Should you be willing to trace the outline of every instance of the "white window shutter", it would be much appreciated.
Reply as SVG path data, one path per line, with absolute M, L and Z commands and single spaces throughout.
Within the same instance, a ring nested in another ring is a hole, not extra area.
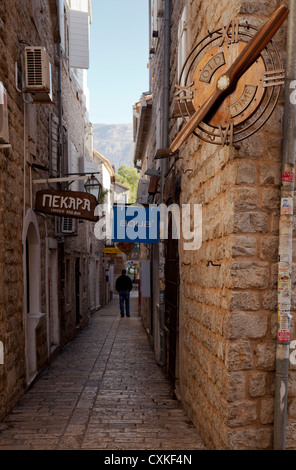
M 187 53 L 187 26 L 188 22 L 187 13 L 187 8 L 185 5 L 178 27 L 178 78 L 179 78 L 182 68 L 186 59 Z
M 75 230 L 75 226 L 73 218 L 67 217 L 62 217 L 61 222 L 61 232 L 64 233 L 73 233 Z
M 149 180 L 141 179 L 140 179 L 138 183 L 137 200 L 136 202 L 140 204 L 144 204 L 148 202 L 148 194 Z
M 87 69 L 89 68 L 89 18 L 88 13 L 74 10 L 69 10 L 69 61 L 70 67 L 76 68 Z

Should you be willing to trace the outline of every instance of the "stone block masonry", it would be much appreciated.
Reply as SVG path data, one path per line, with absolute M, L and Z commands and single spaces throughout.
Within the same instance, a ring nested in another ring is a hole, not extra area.
M 263 449 L 273 449 L 273 410 L 275 354 L 277 315 L 277 275 L 278 227 L 280 200 L 283 102 L 282 95 L 270 120 L 254 135 L 232 147 L 222 147 L 205 143 L 192 136 L 180 150 L 180 159 L 176 168 L 183 171 L 181 197 L 181 203 L 200 203 L 203 207 L 203 244 L 198 252 L 181 252 L 180 317 L 180 384 L 182 400 L 208 446 L 214 449 L 246 450 Z M 177 31 L 182 7 L 187 6 L 188 51 L 210 31 L 229 23 L 234 16 L 258 26 L 264 23 L 280 4 L 276 1 L 268 2 L 261 0 L 254 2 L 239 0 L 233 2 L 192 0 L 187 2 L 173 2 L 172 17 L 172 52 L 177 50 Z M 294 422 L 295 389 L 292 385 L 289 396 L 288 437 L 288 448 L 295 449 L 295 440 L 293 436 Z M 285 23 L 275 39 L 285 57 Z M 171 82 L 176 83 L 176 57 L 173 53 L 171 69 Z M 171 141 L 177 132 L 177 125 L 172 122 L 171 131 Z M 293 364 L 290 379 L 291 384 L 295 381 Z M 208 265 L 209 259 L 219 266 Z
M 3 355 L 0 359 L 0 420 L 4 416 L 23 393 L 26 387 L 25 337 L 24 330 L 24 298 L 23 261 L 24 247 L 22 243 L 24 213 L 30 208 L 29 184 L 24 192 L 24 173 L 29 180 L 29 170 L 24 172 L 24 148 L 30 148 L 26 159 L 32 163 L 38 159 L 38 163 L 48 166 L 48 115 L 55 112 L 55 105 L 37 105 L 32 111 L 34 119 L 29 120 L 25 112 L 23 96 L 16 88 L 15 63 L 17 62 L 21 73 L 21 58 L 24 48 L 24 41 L 33 45 L 45 44 L 53 62 L 53 33 L 49 9 L 44 5 L 44 17 L 41 38 L 38 33 L 34 19 L 32 2 L 26 0 L 17 4 L 11 1 L 0 3 L 0 79 L 7 91 L 10 149 L 0 149 L 0 187 L 1 201 L 0 224 L 0 331 L 0 343 L 3 347 Z M 37 359 L 38 368 L 42 368 L 46 362 L 47 354 L 45 337 L 46 323 L 41 321 L 40 326 L 36 331 Z M 43 275 L 45 271 L 45 255 L 40 259 L 43 286 L 41 298 L 42 310 L 45 311 L 45 279 Z M 35 133 L 34 149 L 29 145 L 27 138 L 32 136 L 32 126 L 35 122 L 39 123 L 38 139 Z M 47 221 L 47 234 L 51 237 L 54 233 L 53 222 Z M 54 90 L 56 90 L 56 79 L 55 68 L 53 68 L 52 81 Z M 40 224 L 40 231 L 43 231 L 45 223 L 43 219 Z M 44 255 L 44 245 L 42 241 L 41 251 Z M 24 194 L 25 194 L 28 204 L 24 204 Z M 33 169 L 32 176 L 36 176 Z
M 0 149 L 0 194 L 1 200 L 0 223 L 0 344 L 3 344 L 4 360 L 0 362 L 0 421 L 22 395 L 28 386 L 64 344 L 86 326 L 90 315 L 88 304 L 89 295 L 87 269 L 90 254 L 89 245 L 93 245 L 93 254 L 99 249 L 94 243 L 86 244 L 87 230 L 86 224 L 79 224 L 77 235 L 68 242 L 57 236 L 58 227 L 53 216 L 41 215 L 34 210 L 36 191 L 49 188 L 47 184 L 42 185 L 32 184 L 35 179 L 59 176 L 71 150 L 78 156 L 84 156 L 85 126 L 87 119 L 84 98 L 78 91 L 78 82 L 69 67 L 67 53 L 58 60 L 59 22 L 57 2 L 43 2 L 27 0 L 16 2 L 8 0 L 0 3 L 0 80 L 7 91 L 10 148 Z M 28 104 L 29 95 L 20 92 L 24 65 L 24 47 L 30 45 L 45 48 L 50 60 L 53 98 L 53 103 Z M 79 284 L 79 316 L 75 308 L 75 260 L 80 262 L 80 272 L 85 273 L 84 282 Z M 68 310 L 64 310 L 65 290 L 73 303 Z M 59 98 L 59 65 L 62 76 L 62 104 Z M 65 266 L 67 255 L 72 263 L 65 279 Z M 59 130 L 63 130 L 63 146 L 59 140 L 61 136 Z M 16 88 L 16 62 L 19 82 Z M 61 110 L 63 123 L 59 121 Z

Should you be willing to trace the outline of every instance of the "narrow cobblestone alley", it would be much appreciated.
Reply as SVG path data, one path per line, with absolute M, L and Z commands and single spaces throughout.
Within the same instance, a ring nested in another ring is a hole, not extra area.
M 115 297 L 108 305 L 92 316 L 90 325 L 68 344 L 51 365 L 45 370 L 13 410 L 0 424 L 0 450 L 64 450 L 149 450 L 153 449 L 168 450 L 200 450 L 205 449 L 203 442 L 177 401 L 173 399 L 170 386 L 154 359 L 149 342 L 141 322 L 136 313 L 137 299 L 133 297 L 131 318 L 119 318 L 117 301 Z

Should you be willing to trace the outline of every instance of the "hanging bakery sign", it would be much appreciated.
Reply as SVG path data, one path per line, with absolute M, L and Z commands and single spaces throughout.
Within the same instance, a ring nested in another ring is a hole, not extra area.
M 97 221 L 98 217 L 94 215 L 97 202 L 95 196 L 84 192 L 66 191 L 44 190 L 36 192 L 35 211 L 37 212 L 49 214 L 55 216 L 75 218 L 84 219 L 92 221 Z
M 281 88 L 284 83 L 285 74 L 280 55 L 276 46 L 272 39 L 290 12 L 285 6 L 281 6 L 259 30 L 247 22 L 234 19 L 228 24 L 210 33 L 198 43 L 190 53 L 183 66 L 174 94 L 175 104 L 174 116 L 183 118 L 184 125 L 173 141 L 168 149 L 160 149 L 157 153 L 158 157 L 175 153 L 192 133 L 206 142 L 218 145 L 230 145 L 241 141 L 258 131 L 269 118 L 276 107 Z

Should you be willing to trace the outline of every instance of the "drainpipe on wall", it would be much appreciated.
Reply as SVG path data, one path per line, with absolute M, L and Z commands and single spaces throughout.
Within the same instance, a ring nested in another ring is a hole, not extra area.
M 282 178 L 281 195 L 281 208 L 279 228 L 279 252 L 278 275 L 278 332 L 276 354 L 275 393 L 274 426 L 274 450 L 285 450 L 286 444 L 287 410 L 288 389 L 290 334 L 291 285 L 292 263 L 292 243 L 293 221 L 293 202 L 295 181 L 295 133 L 296 123 L 295 104 L 291 102 L 291 86 L 295 88 L 292 83 L 296 78 L 296 55 L 293 44 L 296 31 L 295 27 L 296 21 L 296 4 L 295 0 L 289 0 L 288 5 L 290 12 L 288 19 L 287 36 L 286 59 L 285 101 L 284 106 Z M 289 278 L 289 283 L 288 296 L 283 295 L 283 284 L 287 282 Z M 284 203 L 284 199 L 288 203 L 288 207 L 291 207 L 291 211 L 285 212 Z
M 63 124 L 62 119 L 63 121 L 62 112 L 62 61 L 61 46 L 60 42 L 57 46 L 58 52 L 58 59 L 59 63 L 58 68 L 58 102 L 59 124 L 59 154 L 58 158 L 59 158 L 58 164 L 59 174 L 62 177 L 64 173 L 63 168 Z
M 62 99 L 62 61 L 61 38 L 61 21 L 64 21 L 61 18 L 61 5 L 60 0 L 56 0 L 56 4 L 58 19 L 59 38 L 56 44 L 56 49 L 58 61 L 58 83 L 57 92 L 58 100 L 57 98 L 58 106 L 59 132 L 59 144 L 58 161 L 58 165 L 59 176 L 64 176 L 63 159 L 63 122 Z
M 63 155 L 63 118 L 62 95 L 62 61 L 63 59 L 62 54 L 61 41 L 61 37 L 59 37 L 59 40 L 56 45 L 57 49 L 58 61 L 58 87 L 57 92 L 59 128 L 59 142 L 58 163 L 58 167 L 59 176 L 64 176 Z M 65 317 L 65 262 L 64 264 L 65 256 L 65 249 L 64 238 L 58 238 L 58 255 L 59 267 L 58 271 L 59 281 L 59 296 L 58 307 L 60 318 L 62 322 Z M 60 22 L 64 20 L 61 19 L 61 9 L 60 0 L 56 0 L 57 8 L 57 12 L 59 20 L 58 24 L 59 30 L 59 36 L 61 32 L 61 26 Z M 65 333 L 61 331 L 61 336 Z
M 152 83 L 151 62 L 151 52 L 152 40 L 151 42 L 152 36 L 152 0 L 148 0 L 148 5 L 149 23 L 149 94 L 151 93 Z
M 163 79 L 163 113 L 162 120 L 163 118 L 162 127 L 162 148 L 166 148 L 169 147 L 169 120 L 170 98 L 170 34 L 171 12 L 171 0 L 165 0 L 164 13 L 164 46 Z M 164 330 L 165 324 L 165 309 L 164 302 L 161 302 L 160 307 L 160 314 L 161 356 L 160 360 L 162 364 L 166 364 L 166 334 Z M 165 177 L 168 165 L 167 158 L 161 159 L 161 203 L 164 203 L 164 191 Z

